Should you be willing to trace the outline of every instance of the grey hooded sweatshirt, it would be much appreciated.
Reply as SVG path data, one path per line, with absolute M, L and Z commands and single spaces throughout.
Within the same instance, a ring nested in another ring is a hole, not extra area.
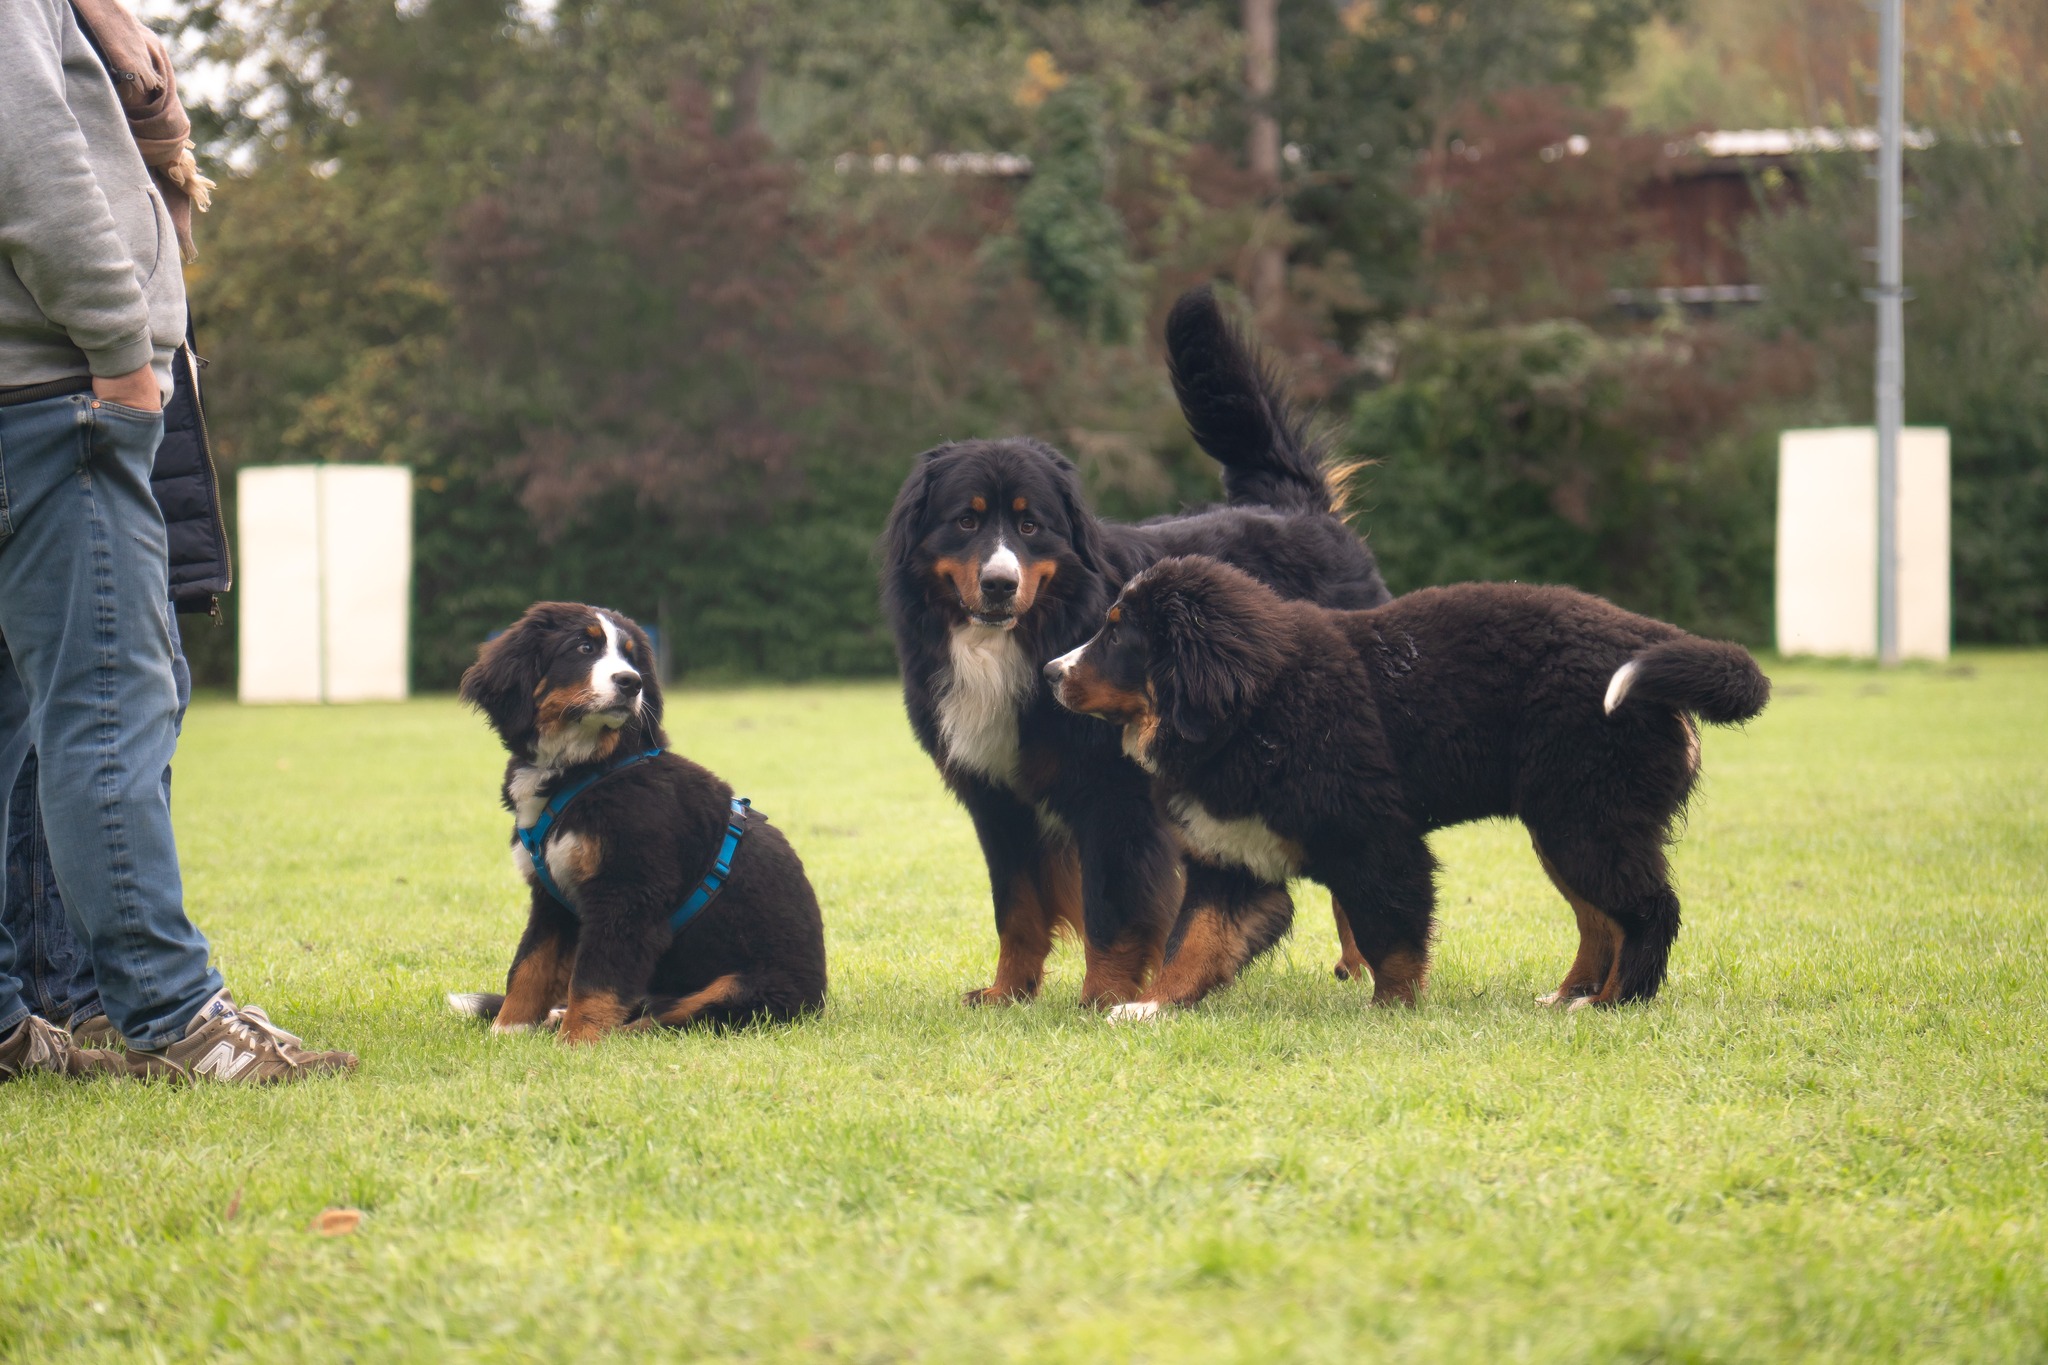
M 110 78 L 65 0 L 0 0 L 0 388 L 86 375 L 116 377 L 152 363 L 164 395 L 171 391 L 170 362 L 186 330 L 186 298 L 174 226 L 136 147 Z

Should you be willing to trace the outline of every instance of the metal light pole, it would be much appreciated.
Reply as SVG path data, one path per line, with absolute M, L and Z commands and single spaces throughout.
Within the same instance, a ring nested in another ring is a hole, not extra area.
M 1895 666 L 1900 658 L 1897 532 L 1898 455 L 1903 415 L 1902 152 L 1902 93 L 1903 0 L 1880 0 L 1880 125 L 1878 219 L 1878 331 L 1876 353 L 1875 401 L 1878 450 L 1878 553 L 1879 659 L 1881 666 Z

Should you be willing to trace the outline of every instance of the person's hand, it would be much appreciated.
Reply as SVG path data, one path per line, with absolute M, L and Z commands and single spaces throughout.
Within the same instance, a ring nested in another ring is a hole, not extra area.
M 154 371 L 150 366 L 146 365 L 130 373 L 114 377 L 95 376 L 91 383 L 96 397 L 136 409 L 153 412 L 161 409 L 161 394 Z

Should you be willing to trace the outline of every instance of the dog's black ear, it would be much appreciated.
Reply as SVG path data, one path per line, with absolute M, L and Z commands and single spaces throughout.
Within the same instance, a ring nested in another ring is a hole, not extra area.
M 1068 524 L 1068 540 L 1076 556 L 1083 566 L 1092 573 L 1102 573 L 1099 555 L 1099 524 L 1088 506 L 1077 469 L 1064 457 L 1052 451 L 1064 515 Z
M 540 677 L 540 632 L 532 626 L 532 612 L 480 648 L 478 659 L 463 675 L 459 689 L 459 697 L 482 712 L 503 741 L 510 747 L 521 747 L 534 730 L 536 715 L 534 691 Z
M 666 741 L 662 728 L 664 701 L 659 679 L 659 665 L 653 645 L 648 635 L 638 622 L 611 612 L 612 621 L 624 630 L 630 642 L 631 659 L 641 676 L 641 722 L 654 742 L 665 747 Z
M 1265 690 L 1278 668 L 1260 607 L 1271 595 L 1241 573 L 1196 559 L 1165 560 L 1148 571 L 1143 606 L 1151 649 L 1150 678 L 1163 726 L 1190 745 L 1203 745 L 1231 731 Z
M 908 566 L 917 543 L 921 539 L 938 457 L 952 447 L 942 444 L 920 454 L 912 470 L 899 491 L 889 516 L 882 539 L 882 552 L 885 565 L 894 571 Z
M 1185 592 L 1170 590 L 1160 593 L 1150 604 L 1151 682 L 1162 725 L 1188 745 L 1204 745 L 1220 727 L 1236 703 L 1236 691 L 1225 659 L 1209 646 L 1204 634 L 1202 606 Z

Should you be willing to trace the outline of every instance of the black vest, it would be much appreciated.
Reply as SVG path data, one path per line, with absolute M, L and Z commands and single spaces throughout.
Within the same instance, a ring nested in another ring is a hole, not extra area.
M 152 468 L 152 490 L 167 525 L 170 599 L 179 613 L 215 611 L 215 595 L 231 587 L 232 567 L 218 480 L 206 431 L 198 380 L 201 364 L 194 351 L 189 330 L 187 342 L 173 359 L 174 393 L 164 412 L 165 431 Z

